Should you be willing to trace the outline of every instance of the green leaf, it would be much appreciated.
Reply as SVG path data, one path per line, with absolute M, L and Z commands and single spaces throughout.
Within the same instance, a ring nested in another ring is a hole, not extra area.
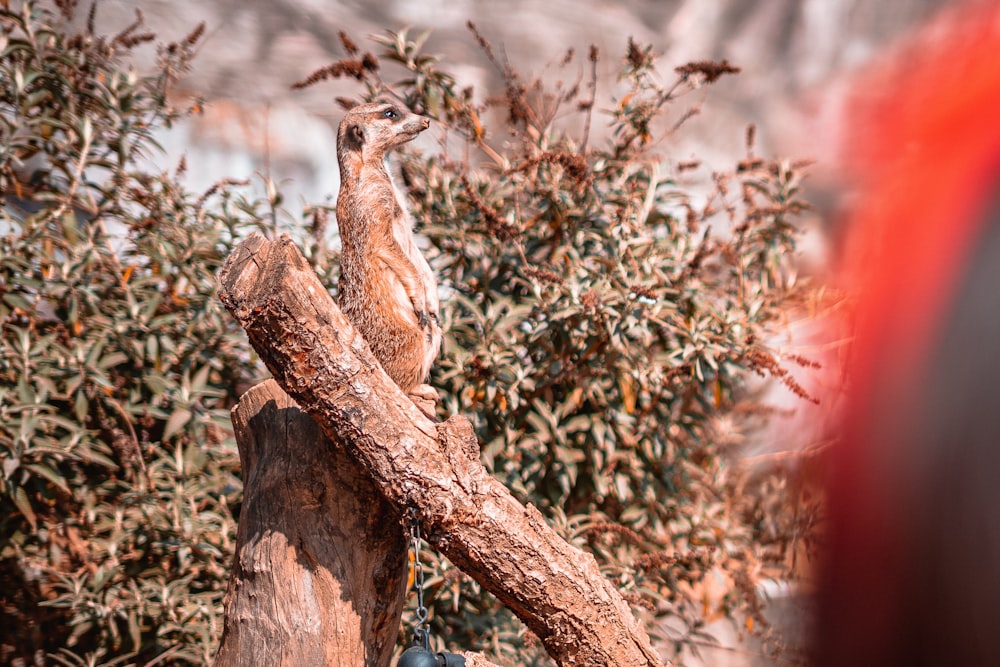
M 76 392 L 74 403 L 74 413 L 80 425 L 84 425 L 89 409 L 89 401 L 84 390 L 81 389 Z
M 16 486 L 13 491 L 12 496 L 15 505 L 21 513 L 29 522 L 33 531 L 37 530 L 37 517 L 32 507 L 25 489 L 20 486 Z
M 25 311 L 32 311 L 33 307 L 30 301 L 26 297 L 19 293 L 15 292 L 6 292 L 2 298 L 3 302 L 12 308 L 18 308 Z
M 116 351 L 117 352 L 111 352 L 101 358 L 97 365 L 97 367 L 103 370 L 126 363 L 128 361 L 128 357 L 124 353 Z
M 173 412 L 169 418 L 164 429 L 163 440 L 168 440 L 186 426 L 191 419 L 192 415 L 191 411 L 186 409 L 180 409 Z
M 19 467 L 21 462 L 19 457 L 12 456 L 10 457 L 3 457 L 2 470 L 5 480 L 9 480 Z
M 23 467 L 46 479 L 65 493 L 70 495 L 70 490 L 64 478 L 57 472 L 48 466 L 43 464 L 27 464 Z

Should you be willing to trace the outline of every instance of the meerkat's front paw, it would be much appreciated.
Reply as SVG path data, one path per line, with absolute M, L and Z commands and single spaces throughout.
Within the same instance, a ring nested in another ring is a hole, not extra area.
M 440 321 L 438 313 L 431 311 L 426 311 L 418 309 L 415 309 L 419 327 L 422 329 L 440 329 Z
M 410 299 L 418 324 L 421 328 L 425 327 L 429 321 L 428 315 L 427 302 L 421 295 L 411 295 Z

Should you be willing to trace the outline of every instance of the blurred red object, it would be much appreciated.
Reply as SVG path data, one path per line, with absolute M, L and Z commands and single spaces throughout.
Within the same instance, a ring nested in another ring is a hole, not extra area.
M 856 340 L 850 365 L 850 397 L 839 441 L 831 456 L 829 544 L 820 573 L 814 656 L 817 665 L 1000 665 L 1000 423 L 1000 3 L 974 3 L 940 15 L 861 81 L 848 119 L 854 124 L 844 160 L 858 189 L 843 264 L 857 295 Z

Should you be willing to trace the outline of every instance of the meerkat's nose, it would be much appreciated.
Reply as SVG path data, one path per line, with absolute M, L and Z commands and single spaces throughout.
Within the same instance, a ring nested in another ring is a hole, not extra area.
M 426 130 L 429 126 L 430 125 L 430 121 L 428 118 L 424 117 L 421 119 L 422 123 L 422 129 Z

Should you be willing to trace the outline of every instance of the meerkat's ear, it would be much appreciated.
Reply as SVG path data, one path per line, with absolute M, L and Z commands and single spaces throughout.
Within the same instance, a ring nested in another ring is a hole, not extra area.
M 359 124 L 351 124 L 347 129 L 345 136 L 345 144 L 347 149 L 353 151 L 359 151 L 362 149 L 364 142 L 364 132 L 362 128 Z

